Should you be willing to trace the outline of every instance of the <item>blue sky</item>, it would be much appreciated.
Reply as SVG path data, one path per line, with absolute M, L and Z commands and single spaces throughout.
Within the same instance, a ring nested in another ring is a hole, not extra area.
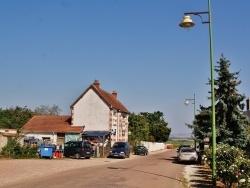
M 196 109 L 201 105 L 207 106 L 211 104 L 208 99 L 210 86 L 206 84 L 210 76 L 209 45 L 208 24 L 201 24 L 201 19 L 197 16 L 191 16 L 196 26 L 187 31 L 178 26 L 185 12 L 196 11 L 207 11 L 207 0 L 201 0 L 62 0 L 9 0 L 0 2 L 0 107 L 4 109 L 17 106 L 33 109 L 41 105 L 57 105 L 63 110 L 61 114 L 70 114 L 70 106 L 79 95 L 96 79 L 100 81 L 101 89 L 111 92 L 115 89 L 118 93 L 118 98 L 130 111 L 135 113 L 161 111 L 172 130 L 172 134 L 183 133 L 191 133 L 184 123 L 192 123 L 194 105 L 184 106 L 185 98 L 192 98 L 196 94 Z M 250 29 L 248 22 L 250 1 L 222 0 L 218 1 L 212 0 L 212 18 L 214 61 L 216 65 L 222 53 L 231 61 L 230 72 L 241 71 L 239 79 L 243 82 L 238 88 L 240 93 L 250 97 L 250 89 L 249 85 L 250 75 L 248 71 L 250 67 L 250 41 L 249 37 Z M 203 20 L 207 19 L 205 14 Z

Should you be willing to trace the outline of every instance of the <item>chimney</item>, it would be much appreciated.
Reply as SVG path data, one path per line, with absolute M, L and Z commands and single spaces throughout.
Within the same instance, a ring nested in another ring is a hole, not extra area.
M 98 80 L 95 80 L 93 84 L 94 84 L 94 85 L 99 91 L 99 88 L 100 84 Z
M 250 110 L 249 107 L 250 109 L 250 101 L 249 97 L 246 101 L 246 105 L 247 111 Z
M 117 93 L 118 92 L 114 91 L 113 90 L 112 94 L 117 100 Z

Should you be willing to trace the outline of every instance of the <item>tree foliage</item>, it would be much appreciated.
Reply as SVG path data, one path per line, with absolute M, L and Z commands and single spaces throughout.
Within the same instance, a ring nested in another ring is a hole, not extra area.
M 156 111 L 158 112 L 150 113 L 146 112 L 142 112 L 137 115 L 132 113 L 129 117 L 129 130 L 132 134 L 128 137 L 130 138 L 130 142 L 135 142 L 135 145 L 141 141 L 160 142 L 167 142 L 171 131 L 171 129 L 167 127 L 168 123 L 164 120 L 162 112 Z
M 40 107 L 36 107 L 34 111 L 35 115 L 60 115 L 60 112 L 63 111 L 59 108 L 60 107 L 54 104 L 51 108 L 49 105 L 41 105 Z
M 219 62 L 217 62 L 219 66 L 215 66 L 215 71 L 218 75 L 217 79 L 214 80 L 215 88 L 215 96 L 216 128 L 216 139 L 217 143 L 221 143 L 228 144 L 232 146 L 241 147 L 239 148 L 245 147 L 249 140 L 249 136 L 248 132 L 249 128 L 249 121 L 243 111 L 244 105 L 245 96 L 239 93 L 236 87 L 240 85 L 241 81 L 238 81 L 239 72 L 230 72 L 229 69 L 231 63 L 222 55 Z M 202 106 L 200 108 L 200 113 L 195 116 L 195 120 L 192 125 L 188 125 L 192 130 L 196 140 L 202 142 L 205 137 L 209 137 L 211 141 L 212 134 L 211 136 L 211 106 L 206 108 Z
M 16 106 L 14 109 L 13 107 L 3 110 L 5 109 L 0 109 L 0 126 L 1 128 L 18 129 L 22 128 L 25 123 L 27 123 L 27 122 L 34 114 L 32 110 L 28 109 L 25 106 L 24 108 Z
M 147 119 L 143 116 L 139 114 L 139 115 L 132 113 L 129 117 L 129 130 L 130 134 L 129 137 L 129 141 L 132 146 L 136 146 L 139 143 L 144 140 L 148 140 L 149 131 L 149 127 L 147 123 Z
M 39 107 L 35 108 L 35 109 L 33 112 L 32 110 L 25 107 L 20 107 L 18 106 L 14 107 L 16 108 L 12 107 L 5 109 L 0 108 L 0 128 L 16 129 L 20 129 L 35 115 L 59 115 L 61 111 L 61 110 L 57 105 L 53 105 L 52 107 L 46 105 L 42 105 Z
M 157 111 L 153 113 L 141 112 L 140 114 L 146 118 L 149 126 L 149 133 L 151 137 L 151 141 L 161 142 L 165 142 L 168 141 L 169 136 L 171 131 L 171 129 L 167 127 L 168 123 L 166 122 L 165 121 L 163 116 L 165 115 L 162 112 L 158 111 Z
M 232 146 L 240 147 L 244 147 L 247 143 L 249 139 L 248 132 L 249 123 L 246 117 L 243 112 L 245 96 L 238 93 L 237 86 L 240 85 L 241 81 L 238 81 L 239 72 L 230 73 L 229 70 L 231 64 L 223 55 L 220 59 L 219 66 L 215 66 L 215 70 L 218 74 L 218 78 L 215 80 L 215 84 L 217 87 L 215 90 L 215 98 L 217 99 L 216 110 L 217 111 L 216 116 L 217 122 L 216 120 L 217 126 L 217 141 L 220 143 L 227 143 Z

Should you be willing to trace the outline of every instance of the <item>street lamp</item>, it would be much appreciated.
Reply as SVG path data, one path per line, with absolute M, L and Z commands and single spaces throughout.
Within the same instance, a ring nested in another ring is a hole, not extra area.
M 196 112 L 195 105 L 195 95 L 194 93 L 194 98 L 192 99 L 185 99 L 185 100 L 184 104 L 187 105 L 189 105 L 190 102 L 188 101 L 193 101 L 192 105 L 193 103 L 194 105 L 194 120 L 195 118 L 195 113 L 196 115 L 195 110 Z
M 200 17 L 202 21 L 202 24 L 209 24 L 209 34 L 210 54 L 210 64 L 211 82 L 211 101 L 212 121 L 212 180 L 213 186 L 216 186 L 216 163 L 215 159 L 216 155 L 216 136 L 215 117 L 215 106 L 214 87 L 214 71 L 213 52 L 212 32 L 212 28 L 211 9 L 211 5 L 210 0 L 208 0 L 208 11 L 204 12 L 188 12 L 184 13 L 184 17 L 182 21 L 179 25 L 181 27 L 188 29 L 194 26 L 195 24 L 192 20 L 189 15 L 195 15 Z M 204 14 L 208 15 L 208 21 L 204 21 L 203 22 L 201 14 L 202 15 Z
M 196 108 L 195 103 L 195 95 L 194 93 L 194 98 L 192 99 L 185 99 L 185 100 L 184 104 L 187 105 L 189 105 L 190 101 L 194 101 L 193 102 L 192 104 L 194 105 L 194 118 L 193 122 L 195 119 L 195 113 L 196 115 L 195 110 L 196 112 L 195 106 Z M 194 138 L 194 145 L 196 149 L 196 142 Z M 195 135 L 194 134 L 194 136 L 195 136 Z

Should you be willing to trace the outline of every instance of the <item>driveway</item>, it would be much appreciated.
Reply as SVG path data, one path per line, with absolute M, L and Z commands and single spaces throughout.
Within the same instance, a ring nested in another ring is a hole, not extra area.
M 83 159 L 78 160 L 69 158 L 49 159 L 8 159 L 0 160 L 1 173 L 0 178 L 0 183 L 1 181 L 0 187 L 3 187 L 11 183 L 17 182 L 21 180 L 39 177 L 52 175 L 61 172 L 74 169 L 79 169 L 85 167 L 102 165 L 119 162 L 131 160 L 140 156 L 130 154 L 130 158 L 122 159 L 99 158 Z M 160 150 L 162 151 L 151 152 L 150 155 L 152 155 L 161 152 L 165 152 L 168 150 Z

